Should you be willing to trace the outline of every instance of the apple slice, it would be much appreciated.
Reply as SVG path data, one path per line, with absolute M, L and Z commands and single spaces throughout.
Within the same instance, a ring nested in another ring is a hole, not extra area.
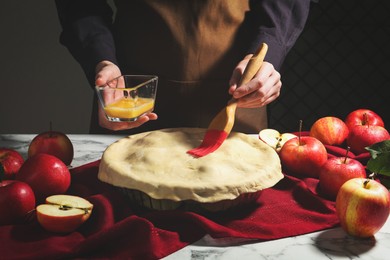
M 38 205 L 36 209 L 37 213 L 37 218 L 42 227 L 48 231 L 59 233 L 69 233 L 75 230 L 89 218 L 92 212 L 93 206 L 89 201 L 83 198 L 77 196 L 67 195 L 53 195 L 46 198 L 46 204 Z
M 282 133 L 282 134 L 278 131 L 274 129 L 264 129 L 259 132 L 259 138 L 278 152 L 279 152 L 284 143 L 293 138 L 297 137 L 297 136 L 291 133 Z

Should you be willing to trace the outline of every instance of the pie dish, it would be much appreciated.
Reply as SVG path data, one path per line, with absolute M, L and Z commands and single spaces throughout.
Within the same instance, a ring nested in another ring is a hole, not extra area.
M 204 157 L 196 158 L 188 154 L 187 151 L 198 146 L 201 142 L 206 129 L 200 128 L 172 128 L 141 133 L 122 138 L 107 147 L 102 156 L 99 168 L 98 179 L 122 190 L 132 202 L 145 207 L 162 210 L 181 208 L 190 208 L 199 206 L 214 211 L 225 210 L 245 202 L 255 200 L 261 190 L 271 187 L 283 178 L 280 161 L 276 151 L 257 138 L 242 133 L 232 132 L 219 149 Z

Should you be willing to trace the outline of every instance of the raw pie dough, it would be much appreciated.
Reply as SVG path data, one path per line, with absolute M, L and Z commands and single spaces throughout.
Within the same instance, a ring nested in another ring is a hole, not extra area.
M 275 151 L 257 138 L 242 133 L 232 132 L 219 149 L 208 155 L 200 158 L 195 158 L 185 152 L 200 145 L 206 129 L 190 128 L 176 128 L 147 132 L 129 136 L 121 139 L 110 145 L 103 154 L 100 164 L 98 178 L 102 181 L 120 187 L 142 191 L 154 199 L 166 199 L 176 201 L 191 200 L 203 203 L 217 202 L 223 200 L 232 200 L 244 193 L 252 193 L 275 185 L 283 176 L 279 157 Z

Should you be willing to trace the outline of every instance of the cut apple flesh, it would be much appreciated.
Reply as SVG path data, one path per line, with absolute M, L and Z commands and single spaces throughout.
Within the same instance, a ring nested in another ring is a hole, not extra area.
M 46 230 L 54 232 L 66 233 L 71 232 L 75 230 L 89 218 L 92 212 L 93 204 L 83 198 L 77 196 L 65 195 L 54 195 L 46 198 L 46 204 L 41 204 L 36 207 L 37 217 L 38 221 Z
M 78 209 L 85 210 L 92 209 L 93 205 L 87 200 L 83 198 L 77 196 L 67 195 L 54 195 L 46 198 L 46 203 L 49 204 L 60 206 L 60 209 L 66 211 L 70 209 Z
M 280 147 L 284 145 L 284 143 L 285 143 L 289 140 L 298 136 L 295 135 L 290 133 L 283 133 L 280 138 L 279 141 L 279 143 Z
M 272 129 L 263 129 L 265 130 L 261 130 L 259 134 L 259 138 L 267 144 L 274 148 L 274 150 L 279 142 L 280 137 L 280 133 L 276 130 Z
M 298 137 L 295 135 L 290 133 L 286 133 L 280 134 L 280 132 L 274 129 L 264 129 L 259 132 L 259 138 L 264 142 L 270 146 L 277 151 L 279 151 L 284 144 L 284 143 L 293 138 Z
M 60 217 L 71 216 L 86 214 L 92 209 L 82 208 L 74 208 L 66 207 L 66 208 L 61 205 L 49 204 L 42 204 L 38 206 L 37 207 L 37 211 L 45 215 L 56 216 Z

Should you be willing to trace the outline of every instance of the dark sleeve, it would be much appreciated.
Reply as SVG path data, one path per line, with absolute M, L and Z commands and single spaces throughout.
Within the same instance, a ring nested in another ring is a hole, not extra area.
M 256 28 L 255 37 L 249 49 L 249 53 L 253 53 L 258 47 L 260 43 L 264 42 L 268 44 L 268 51 L 265 60 L 273 64 L 276 69 L 280 69 L 281 66 L 286 56 L 295 43 L 298 37 L 304 29 L 309 12 L 311 0 L 255 0 L 251 2 L 251 7 L 250 22 L 253 23 Z
M 85 73 L 90 83 L 94 85 L 95 70 L 96 64 L 103 60 L 108 60 L 117 64 L 115 52 L 115 46 L 111 30 L 113 16 L 113 12 L 111 8 L 105 0 L 56 0 L 56 5 L 59 19 L 62 29 L 60 37 L 60 43 L 65 46 L 81 66 Z

